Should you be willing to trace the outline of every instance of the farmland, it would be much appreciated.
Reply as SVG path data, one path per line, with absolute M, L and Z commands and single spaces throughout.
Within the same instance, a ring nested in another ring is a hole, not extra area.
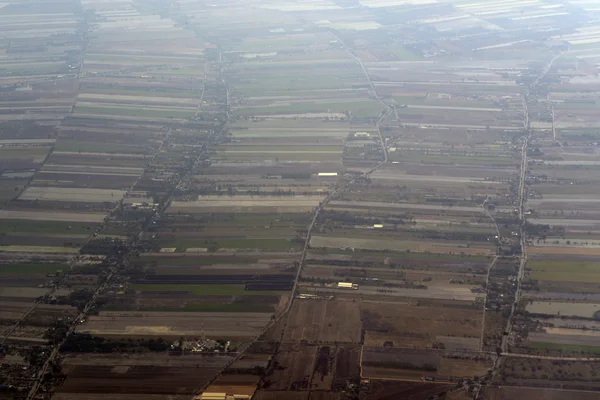
M 54 0 L 42 2 L 7 0 L 0 3 L 0 276 L 3 383 L 15 389 L 8 398 L 98 399 L 190 399 L 206 391 L 264 399 L 335 400 L 365 399 L 484 398 L 497 400 L 536 396 L 516 386 L 543 387 L 549 399 L 559 386 L 566 396 L 585 399 L 589 390 L 599 390 L 594 361 L 600 352 L 600 263 L 598 112 L 598 54 L 597 11 L 590 2 L 523 2 L 326 0 L 293 2 L 248 0 L 211 3 L 176 0 Z

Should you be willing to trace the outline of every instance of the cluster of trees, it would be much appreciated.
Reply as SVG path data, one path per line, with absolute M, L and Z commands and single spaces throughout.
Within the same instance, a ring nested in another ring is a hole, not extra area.
M 98 337 L 85 333 L 73 333 L 68 338 L 64 344 L 60 348 L 61 352 L 70 353 L 102 353 L 125 352 L 160 352 L 168 350 L 172 344 L 161 338 L 153 339 L 124 339 L 114 340 Z

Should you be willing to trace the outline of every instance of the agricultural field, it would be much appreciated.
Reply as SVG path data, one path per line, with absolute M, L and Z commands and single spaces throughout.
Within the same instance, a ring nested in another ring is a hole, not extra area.
M 8 0 L 0 2 L 0 311 L 4 383 L 15 390 L 13 398 L 179 400 L 208 392 L 264 399 L 328 400 L 444 398 L 462 400 L 476 394 L 495 400 L 536 396 L 515 386 L 538 387 L 564 389 L 565 396 L 585 399 L 588 393 L 567 390 L 599 390 L 595 368 L 600 351 L 600 263 L 598 92 L 598 12 L 588 0 L 560 3 L 508 0 L 502 2 L 371 0 L 193 2 L 180 0 L 53 0 L 46 2 Z

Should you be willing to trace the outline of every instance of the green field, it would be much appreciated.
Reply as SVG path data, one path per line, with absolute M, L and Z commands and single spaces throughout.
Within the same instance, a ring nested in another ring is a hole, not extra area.
M 143 256 L 136 260 L 136 264 L 145 265 L 152 265 L 161 268 L 165 268 L 165 270 L 172 266 L 178 267 L 179 266 L 205 266 L 223 264 L 248 264 L 257 263 L 259 259 L 258 257 L 238 256 L 234 255 L 220 256 L 212 254 L 192 255 L 177 253 L 170 253 L 173 255 L 169 257 L 161 256 Z M 161 272 L 166 274 L 167 272 Z
M 274 311 L 274 305 L 264 304 L 246 304 L 242 303 L 226 304 L 217 304 L 202 303 L 198 304 L 186 304 L 182 310 L 182 311 L 195 312 L 249 312 L 268 313 Z
M 51 147 L 27 147 L 25 148 L 5 148 L 7 149 L 0 148 L 0 159 L 9 159 L 34 158 L 42 160 L 44 159 L 51 149 Z
M 16 197 L 21 193 L 28 181 L 20 179 L 14 179 L 9 180 L 0 180 L 0 201 L 10 200 Z M 1 232 L 1 225 L 2 221 L 0 221 L 0 234 Z
M 124 107 L 120 108 L 116 107 L 102 107 L 76 106 L 75 111 L 77 113 L 91 114 L 135 117 L 175 118 L 188 118 L 194 116 L 196 110 L 183 109 L 173 110 Z
M 186 292 L 190 292 L 196 295 L 211 296 L 245 295 L 278 295 L 281 293 L 274 291 L 248 291 L 244 289 L 244 285 L 233 285 L 189 284 L 136 284 L 131 286 L 134 289 L 141 292 L 163 291 Z
M 351 112 L 353 117 L 375 117 L 380 115 L 384 108 L 381 104 L 375 101 L 365 100 L 360 100 L 351 102 L 327 103 L 316 102 L 314 103 L 301 103 L 282 106 L 260 106 L 235 109 L 236 114 L 244 116 L 257 115 L 297 114 L 310 113 L 344 113 L 347 111 Z
M 97 87 L 90 85 L 82 84 L 82 94 L 100 94 L 128 96 L 164 97 L 169 98 L 173 97 L 194 98 L 199 98 L 201 94 L 199 90 L 178 91 L 165 89 L 157 90 L 145 90 L 137 87 L 133 88 L 124 86 L 112 87 Z
M 309 254 L 340 254 L 351 255 L 355 257 L 376 255 L 377 257 L 401 259 L 406 259 L 406 263 L 410 263 L 410 260 L 433 260 L 438 261 L 442 260 L 453 261 L 476 262 L 490 262 L 494 257 L 488 256 L 445 254 L 414 252 L 406 253 L 402 254 L 402 252 L 373 252 L 357 250 L 356 251 L 335 249 L 336 248 L 328 248 L 326 249 L 311 249 Z
M 303 245 L 295 242 L 291 242 L 284 238 L 262 238 L 246 239 L 242 238 L 238 239 L 197 239 L 179 238 L 161 247 L 175 247 L 181 250 L 184 250 L 188 248 L 216 248 L 245 249 L 281 250 L 296 248 L 300 247 Z
M 519 162 L 511 157 L 475 156 L 442 155 L 431 155 L 418 152 L 398 151 L 400 152 L 392 152 L 389 154 L 390 160 L 406 162 L 415 162 L 435 164 L 455 164 L 478 165 L 512 165 Z
M 600 282 L 600 262 L 572 261 L 546 261 L 536 260 L 527 262 L 527 268 L 531 270 L 530 275 L 532 279 L 546 281 L 573 282 Z
M 600 347 L 577 345 L 560 344 L 543 342 L 528 342 L 528 347 L 531 348 L 541 350 L 550 350 L 559 351 L 565 353 L 581 353 L 600 354 Z
M 58 270 L 66 271 L 69 267 L 63 264 L 39 264 L 20 263 L 16 264 L 0 264 L 0 274 L 43 274 L 54 273 Z
M 0 234 L 24 232 L 35 233 L 45 233 L 49 234 L 56 233 L 82 234 L 93 233 L 99 224 L 89 223 L 68 222 L 52 221 L 40 221 L 18 220 L 0 220 Z
M 231 145 L 223 145 L 215 146 L 214 149 L 220 151 L 250 151 L 258 153 L 266 151 L 272 152 L 275 151 L 286 151 L 305 152 L 322 151 L 337 152 L 341 153 L 343 151 L 343 147 L 342 143 L 338 146 L 334 145 L 321 145 L 318 143 L 312 146 L 308 145 L 239 145 L 235 144 Z M 267 154 L 274 155 L 273 153 L 269 153 Z
M 312 161 L 314 162 L 329 161 L 333 162 L 342 160 L 342 153 L 341 151 L 334 153 L 320 153 L 307 151 L 303 153 L 263 153 L 259 152 L 253 153 L 241 153 L 219 152 L 217 158 L 224 160 L 251 161 L 255 161 L 258 162 L 267 160 L 275 162 L 300 161 Z
M 146 146 L 129 145 L 118 143 L 87 141 L 82 141 L 67 139 L 60 139 L 55 146 L 55 151 L 76 152 L 112 153 L 148 154 L 151 150 Z

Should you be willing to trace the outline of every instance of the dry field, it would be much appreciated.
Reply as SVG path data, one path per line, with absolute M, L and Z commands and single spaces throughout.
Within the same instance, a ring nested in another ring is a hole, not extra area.
M 296 300 L 289 315 L 284 337 L 284 342 L 334 343 L 356 343 L 360 341 L 360 331 L 361 321 L 359 303 L 355 302 L 339 300 L 328 301 L 322 300 Z
M 126 394 L 110 393 L 86 393 L 84 388 L 83 391 L 78 393 L 56 393 L 52 396 L 51 400 L 189 400 L 190 395 L 158 394 L 134 394 L 130 393 Z
M 599 310 L 600 312 L 600 305 L 593 303 L 556 302 L 547 302 L 536 301 L 529 303 L 526 307 L 526 311 L 533 314 L 555 315 L 569 317 L 580 317 L 592 319 Z
M 200 387 L 217 373 L 220 368 L 202 368 L 194 366 L 186 367 L 167 367 L 155 365 L 149 366 L 108 366 L 80 365 L 67 370 L 67 381 L 55 391 L 59 393 L 106 393 L 139 394 L 184 394 L 191 395 Z
M 199 337 L 203 335 L 216 338 L 234 338 L 243 339 L 252 338 L 258 335 L 271 319 L 271 314 L 265 313 L 210 313 L 188 312 L 102 312 L 97 316 L 91 316 L 85 324 L 79 325 L 78 331 L 106 337 L 168 337 L 176 339 L 182 336 L 193 337 Z
M 429 347 L 438 342 L 438 336 L 450 336 L 456 338 L 474 338 L 478 340 L 481 332 L 481 311 L 474 309 L 465 309 L 435 306 L 417 306 L 408 304 L 396 303 L 362 302 L 361 307 L 361 312 L 363 327 L 366 333 L 365 344 L 382 345 L 386 341 L 391 341 L 395 347 L 407 346 L 420 348 Z
M 195 201 L 176 201 L 172 203 L 169 209 L 169 213 L 194 213 L 217 212 L 248 212 L 263 213 L 273 212 L 277 213 L 296 212 L 306 212 L 311 211 L 324 198 L 320 196 L 248 196 L 240 195 L 238 196 L 203 196 Z
M 26 188 L 19 198 L 21 200 L 41 200 L 59 201 L 92 202 L 117 202 L 124 196 L 125 192 L 120 190 L 104 189 L 85 189 L 63 188 L 33 187 L 34 186 Z
M 593 392 L 570 390 L 556 389 L 534 388 L 527 388 L 509 387 L 506 386 L 502 387 L 485 389 L 485 400 L 510 400 L 517 399 L 542 400 L 597 400 L 598 396 L 597 392 Z
M 362 376 L 374 379 L 406 379 L 410 380 L 419 379 L 423 376 L 433 376 L 443 380 L 452 377 L 467 377 L 484 375 L 492 365 L 492 361 L 479 360 L 475 359 L 479 353 L 459 353 L 463 359 L 445 358 L 443 352 L 402 349 L 369 347 L 364 346 L 362 353 Z
M 313 371 L 313 367 L 316 359 L 318 348 L 317 346 L 307 346 L 296 344 L 284 344 L 280 348 L 275 357 L 274 364 L 278 367 L 272 367 L 263 383 L 262 388 L 270 391 L 287 390 L 305 390 L 309 389 L 309 384 Z
M 102 222 L 107 214 L 96 213 L 58 212 L 31 211 L 19 210 L 0 210 L 0 220 L 22 220 L 45 221 L 86 222 L 95 223 Z
M 345 248 L 349 247 L 358 249 L 379 250 L 384 250 L 402 252 L 406 251 L 425 252 L 443 254 L 454 254 L 481 255 L 485 256 L 493 254 L 495 250 L 490 247 L 479 247 L 472 245 L 460 245 L 456 243 L 452 244 L 439 242 L 425 243 L 421 241 L 400 241 L 392 239 L 373 239 L 325 236 L 312 236 L 310 244 L 313 248 Z

